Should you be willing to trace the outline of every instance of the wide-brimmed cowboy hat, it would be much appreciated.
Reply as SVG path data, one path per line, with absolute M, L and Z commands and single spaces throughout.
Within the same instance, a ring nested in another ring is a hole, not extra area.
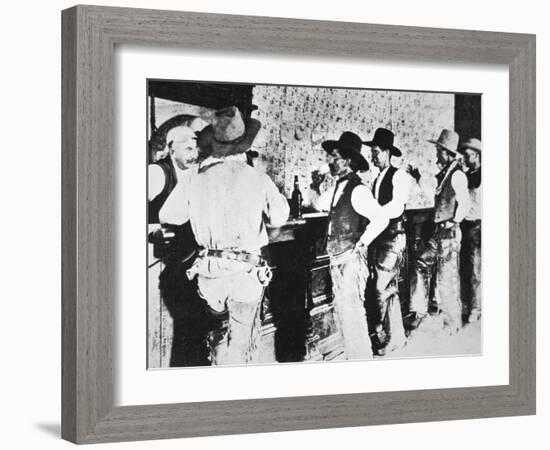
M 440 146 L 444 149 L 456 155 L 458 146 L 459 139 L 459 135 L 455 131 L 447 129 L 443 129 L 438 139 L 436 140 L 431 139 L 427 141 Z
M 257 134 L 261 127 L 261 122 L 251 118 L 244 120 L 241 113 L 236 106 L 231 106 L 219 110 L 215 112 L 212 123 L 197 134 L 197 144 L 202 151 L 209 155 L 217 157 L 233 155 L 246 152 L 251 146 Z
M 369 169 L 369 163 L 363 156 L 361 153 L 362 141 L 359 136 L 352 132 L 347 131 L 342 134 L 338 140 L 329 140 L 322 142 L 321 147 L 330 155 L 334 149 L 337 149 L 342 157 L 346 159 L 350 159 L 356 163 L 357 170 L 364 171 Z
M 398 157 L 402 155 L 401 150 L 393 145 L 394 139 L 394 133 L 387 129 L 383 128 L 378 128 L 375 132 L 373 139 L 362 143 L 366 145 L 372 147 L 377 146 L 384 150 L 389 150 L 391 154 Z
M 472 138 L 467 141 L 463 143 L 459 146 L 459 152 L 463 154 L 466 149 L 471 149 L 481 153 L 482 149 L 482 144 L 480 140 L 475 138 Z

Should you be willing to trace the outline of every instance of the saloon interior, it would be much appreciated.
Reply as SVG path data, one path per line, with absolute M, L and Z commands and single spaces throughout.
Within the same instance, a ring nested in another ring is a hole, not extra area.
M 311 182 L 312 172 L 326 164 L 326 157 L 319 144 L 325 139 L 336 139 L 344 130 L 352 130 L 366 140 L 378 126 L 394 130 L 397 145 L 403 150 L 403 157 L 393 163 L 409 170 L 415 181 L 406 209 L 407 253 L 400 272 L 399 287 L 403 315 L 407 312 L 410 263 L 430 231 L 436 168 L 434 147 L 426 140 L 436 138 L 443 128 L 454 128 L 464 140 L 472 137 L 481 138 L 481 94 L 465 94 L 393 91 L 242 84 L 204 83 L 158 80 L 148 80 L 148 159 L 151 164 L 164 149 L 166 132 L 180 121 L 184 113 L 205 117 L 214 110 L 235 104 L 245 116 L 259 119 L 264 125 L 252 148 L 254 152 L 251 163 L 268 174 L 289 200 L 297 177 L 304 197 Z M 305 208 L 300 218 L 291 218 L 282 228 L 269 228 L 269 244 L 264 253 L 274 271 L 273 279 L 267 290 L 262 306 L 261 363 L 334 360 L 342 357 L 343 347 L 334 323 L 329 262 L 324 246 L 328 212 Z M 156 263 L 153 247 L 149 243 L 148 293 L 148 368 L 169 367 L 182 331 L 174 323 L 174 318 L 163 303 L 158 290 L 158 279 L 163 263 Z M 217 327 L 208 333 L 207 345 L 218 345 L 228 324 L 221 318 Z M 479 352 L 479 341 L 474 339 L 469 348 L 457 348 L 456 353 Z M 364 155 L 369 159 L 370 148 L 363 146 Z M 149 224 L 150 230 L 159 225 Z

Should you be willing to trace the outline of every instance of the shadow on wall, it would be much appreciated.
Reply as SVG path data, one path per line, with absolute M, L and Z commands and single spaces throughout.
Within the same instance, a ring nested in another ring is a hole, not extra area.
M 59 423 L 37 423 L 39 424 L 35 424 L 36 428 L 40 430 L 46 434 L 56 438 L 60 438 L 61 436 L 61 424 Z

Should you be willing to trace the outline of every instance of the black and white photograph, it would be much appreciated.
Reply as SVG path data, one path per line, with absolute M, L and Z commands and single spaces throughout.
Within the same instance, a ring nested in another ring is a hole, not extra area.
M 323 86 L 307 86 L 148 79 L 146 100 L 147 122 L 146 162 L 147 184 L 147 365 L 149 369 L 188 367 L 483 355 L 482 334 L 483 315 L 481 238 L 482 230 L 482 95 L 478 93 L 426 92 Z

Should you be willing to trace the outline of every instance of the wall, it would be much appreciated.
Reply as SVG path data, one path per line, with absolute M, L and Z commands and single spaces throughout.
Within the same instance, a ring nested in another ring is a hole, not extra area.
M 326 139 L 337 139 L 345 131 L 353 131 L 365 141 L 370 140 L 378 126 L 392 130 L 396 136 L 394 144 L 403 151 L 403 157 L 392 158 L 395 165 L 405 168 L 409 166 L 418 169 L 422 176 L 417 183 L 412 183 L 407 208 L 421 208 L 433 206 L 433 200 L 436 184 L 435 175 L 437 171 L 434 146 L 426 141 L 438 136 L 443 128 L 455 129 L 455 122 L 461 124 L 462 129 L 473 122 L 477 130 L 480 122 L 480 109 L 471 107 L 472 100 L 465 106 L 461 96 L 460 110 L 455 108 L 455 95 L 451 94 L 356 89 L 319 88 L 290 86 L 257 85 L 253 89 L 252 103 L 258 107 L 251 115 L 262 122 L 262 128 L 255 140 L 252 148 L 258 151 L 259 157 L 256 164 L 267 172 L 287 197 L 291 196 L 295 176 L 299 176 L 300 186 L 307 187 L 311 181 L 311 172 L 327 163 L 327 156 L 320 144 Z M 155 122 L 157 127 L 176 115 L 189 114 L 206 117 L 211 109 L 155 98 Z M 370 147 L 362 146 L 362 154 L 370 161 Z M 373 178 L 379 170 L 371 164 Z
M 454 94 L 421 93 L 356 89 L 313 88 L 257 85 L 253 91 L 253 101 L 259 108 L 252 114 L 262 122 L 263 128 L 253 146 L 260 154 L 260 164 L 289 198 L 293 187 L 294 175 L 299 176 L 301 186 L 309 186 L 311 172 L 327 162 L 327 157 L 321 146 L 323 140 L 336 139 L 345 131 L 353 131 L 366 141 L 371 139 L 377 127 L 390 128 L 396 136 L 395 145 L 403 151 L 403 158 L 393 158 L 396 165 L 406 167 L 410 164 L 422 173 L 420 184 L 414 182 L 407 208 L 429 207 L 433 204 L 436 171 L 434 146 L 426 141 L 438 136 L 442 128 L 454 128 Z M 361 152 L 370 160 L 370 148 L 364 145 Z M 377 169 L 371 165 L 375 174 Z
M 2 431 L 0 439 L 3 449 L 38 448 L 44 450 L 75 449 L 73 445 L 59 439 L 60 407 L 60 295 L 61 197 L 60 168 L 60 10 L 76 4 L 75 0 L 57 0 L 46 2 L 31 0 L 26 2 L 7 2 L 3 7 L 3 25 L 0 29 L 4 60 L 9 62 L 0 73 L 0 82 L 4 88 L 0 118 L 5 130 L 3 145 L 5 157 L 0 185 L 4 211 L 0 225 L 3 255 L 0 261 L 2 281 L 2 380 L 0 384 Z M 204 0 L 199 3 L 186 0 L 106 0 L 96 2 L 105 5 L 303 18 L 516 32 L 537 33 L 537 79 L 538 207 L 537 216 L 538 230 L 537 346 L 538 416 L 501 418 L 262 434 L 132 443 L 95 445 L 89 449 L 151 449 L 226 450 L 304 448 L 329 449 L 350 447 L 417 450 L 493 449 L 545 448 L 550 420 L 548 377 L 550 358 L 550 330 L 545 322 L 548 315 L 548 285 L 542 282 L 549 269 L 548 259 L 541 256 L 550 254 L 548 234 L 540 231 L 550 229 L 549 202 L 550 176 L 543 177 L 543 171 L 548 165 L 549 140 L 546 125 L 550 120 L 550 66 L 549 30 L 545 2 L 525 0 L 520 4 L 500 2 L 495 15 L 495 3 L 463 0 L 460 5 L 433 0 L 395 0 L 392 4 L 346 0 L 312 3 L 280 0 L 276 2 Z M 23 161 L 16 166 L 11 161 L 20 155 Z M 31 130 L 28 119 L 33 118 Z

